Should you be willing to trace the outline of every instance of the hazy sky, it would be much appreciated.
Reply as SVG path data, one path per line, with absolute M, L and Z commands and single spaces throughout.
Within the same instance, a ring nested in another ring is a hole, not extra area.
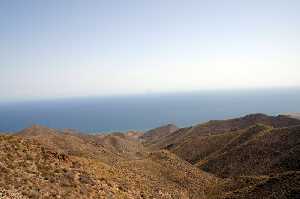
M 1 0 L 0 5 L 0 86 L 1 100 L 30 99 L 54 97 L 122 94 L 219 89 L 228 89 L 300 86 L 300 0 L 282 0 L 218 0 L 195 1 L 183 0 L 52 0 Z

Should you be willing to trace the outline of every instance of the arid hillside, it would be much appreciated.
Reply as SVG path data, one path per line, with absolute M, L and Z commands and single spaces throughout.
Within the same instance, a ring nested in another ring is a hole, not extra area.
M 281 115 L 277 116 L 269 116 L 262 114 L 252 114 L 241 118 L 219 121 L 211 121 L 191 127 L 186 128 L 182 128 L 166 136 L 162 136 L 154 143 L 145 141 L 151 148 L 162 149 L 166 149 L 184 159 L 200 169 L 225 180 L 224 184 L 218 187 L 219 194 L 216 198 L 300 198 L 299 190 L 300 180 L 299 176 L 300 166 L 300 121 L 294 117 Z
M 284 172 L 300 170 L 300 126 L 277 128 L 266 127 L 261 125 L 257 125 L 246 130 L 239 136 L 233 140 L 220 150 L 202 160 L 199 161 L 196 165 L 200 168 L 221 177 L 227 177 L 247 175 L 273 175 Z
M 1 152 L 0 157 L 1 161 L 0 186 L 0 193 L 6 196 L 24 198 L 199 198 L 205 198 L 215 191 L 215 186 L 222 182 L 222 180 L 197 168 L 168 151 L 151 151 L 145 148 L 136 138 L 132 138 L 133 133 L 127 134 L 115 133 L 103 135 L 85 135 L 70 131 L 66 132 L 39 126 L 33 126 L 13 135 L 2 135 L 0 141 Z
M 142 136 L 141 135 L 140 139 L 146 141 L 145 143 L 147 143 L 149 145 L 154 144 L 159 140 L 162 138 L 166 137 L 179 129 L 178 127 L 173 124 L 169 124 L 153 129 L 152 129 L 148 131 Z
M 247 116 L 235 119 L 223 120 L 215 120 L 205 123 L 186 128 L 182 128 L 170 134 L 168 132 L 166 136 L 160 136 L 155 143 L 146 140 L 145 143 L 146 145 L 156 149 L 167 149 L 193 164 L 199 161 L 204 159 L 211 154 L 216 152 L 232 141 L 240 136 L 245 131 L 249 128 L 258 124 L 260 124 L 274 128 L 278 128 L 291 126 L 300 125 L 300 120 L 280 115 L 275 117 L 262 114 L 252 114 Z M 250 131 L 250 136 L 252 135 Z M 144 136 L 148 135 L 146 133 Z
M 89 198 L 126 198 L 137 199 L 141 198 L 184 199 L 232 199 L 299 198 L 300 173 L 300 120 L 283 115 L 274 117 L 261 114 L 255 114 L 240 118 L 221 121 L 212 121 L 194 126 L 180 129 L 173 125 L 167 125 L 149 131 L 145 133 L 132 131 L 123 133 L 93 134 L 83 134 L 70 129 L 58 130 L 36 125 L 25 129 L 17 133 L 0 135 L 0 198 L 65 198 L 69 199 L 78 198 L 84 199 Z

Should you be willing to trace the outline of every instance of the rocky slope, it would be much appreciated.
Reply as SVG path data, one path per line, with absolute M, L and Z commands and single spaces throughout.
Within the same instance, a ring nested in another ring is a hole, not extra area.
M 70 129 L 58 130 L 36 125 L 14 134 L 0 135 L 0 198 L 130 198 L 196 199 L 263 198 L 299 198 L 300 173 L 300 120 L 283 115 L 274 117 L 261 114 L 255 114 L 235 119 L 220 121 L 212 121 L 194 126 L 180 129 L 173 125 L 168 125 L 151 130 L 145 133 L 131 131 L 126 133 L 94 134 L 82 134 Z
M 233 199 L 249 199 L 253 198 L 258 199 L 295 199 L 300 198 L 300 171 L 291 171 L 289 172 L 283 173 L 270 177 L 260 177 L 260 179 L 252 181 L 251 185 L 229 192 L 221 196 L 220 198 Z
M 137 135 L 140 136 L 140 133 L 134 132 L 123 133 L 101 134 L 89 135 L 91 134 L 83 134 L 69 130 L 64 130 L 62 131 L 41 126 L 35 125 L 31 127 L 26 129 L 25 129 L 18 133 L 16 135 L 26 139 L 35 140 L 44 146 L 52 150 L 70 155 L 74 155 L 82 157 L 97 159 L 109 164 L 122 160 L 130 158 L 134 158 L 138 157 L 144 153 L 145 149 L 141 143 L 136 141 L 137 139 Z
M 300 125 L 298 126 L 279 128 L 273 128 L 260 125 L 256 125 L 246 130 L 236 138 L 229 143 L 222 149 L 200 161 L 195 165 L 204 170 L 215 174 L 221 177 L 227 177 L 247 175 L 273 175 L 292 170 L 300 170 Z
M 300 120 L 287 116 L 280 115 L 275 117 L 262 114 L 253 114 L 240 118 L 221 121 L 212 121 L 191 127 L 181 129 L 160 138 L 155 143 L 151 142 L 147 143 L 153 148 L 160 149 L 166 149 L 184 159 L 200 169 L 213 174 L 225 180 L 222 185 L 217 186 L 219 194 L 211 196 L 214 198 L 296 198 L 300 197 L 299 193 L 300 181 L 299 175 L 300 167 Z
M 0 193 L 4 196 L 19 198 L 200 198 L 206 198 L 216 191 L 214 187 L 220 184 L 222 180 L 197 168 L 168 151 L 149 151 L 138 141 L 133 139 L 126 134 L 115 133 L 104 135 L 85 135 L 72 132 L 65 132 L 39 126 L 33 126 L 13 135 L 4 135 L 0 137 L 0 157 L 1 161 L 0 168 Z
M 289 126 L 300 125 L 300 120 L 280 115 L 275 117 L 262 114 L 252 114 L 247 116 L 235 119 L 214 121 L 210 121 L 206 123 L 186 128 L 183 128 L 165 136 L 160 137 L 155 143 L 151 142 L 146 142 L 146 145 L 150 145 L 151 148 L 160 149 L 167 149 L 172 152 L 176 154 L 182 158 L 192 163 L 195 163 L 201 160 L 220 149 L 225 145 L 238 137 L 246 129 L 252 126 L 257 124 L 261 124 L 276 128 L 284 127 Z

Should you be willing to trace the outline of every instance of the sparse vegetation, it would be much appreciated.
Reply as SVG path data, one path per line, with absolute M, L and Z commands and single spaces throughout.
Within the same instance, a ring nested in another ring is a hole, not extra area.
M 192 198 L 196 199 L 241 198 L 297 198 L 299 191 L 299 157 L 300 129 L 298 125 L 300 121 L 282 117 L 271 117 L 263 115 L 254 115 L 227 121 L 215 121 L 189 128 L 180 129 L 170 132 L 170 128 L 159 128 L 148 135 L 142 137 L 142 143 L 137 139 L 143 134 L 134 132 L 124 134 L 118 133 L 103 135 L 86 135 L 73 132 L 61 132 L 57 130 L 39 126 L 34 126 L 12 135 L 0 135 L 0 198 L 135 198 Z M 163 129 L 169 131 L 164 134 Z

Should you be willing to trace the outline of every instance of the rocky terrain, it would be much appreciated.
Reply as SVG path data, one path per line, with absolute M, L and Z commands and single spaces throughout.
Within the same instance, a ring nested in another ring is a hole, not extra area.
M 83 134 L 70 129 L 58 130 L 36 125 L 16 133 L 0 134 L 0 198 L 126 198 L 176 198 L 188 199 L 255 198 L 300 198 L 300 120 L 292 117 L 282 115 L 276 116 L 269 116 L 262 114 L 254 114 L 239 118 L 221 121 L 213 121 L 185 128 L 179 128 L 171 124 L 153 129 L 144 133 L 132 131 L 124 133 L 94 134 Z

